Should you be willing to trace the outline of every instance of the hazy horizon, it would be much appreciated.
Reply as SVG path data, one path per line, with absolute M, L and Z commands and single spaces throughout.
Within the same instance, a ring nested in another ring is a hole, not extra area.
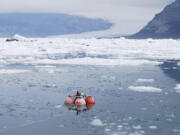
M 0 9 L 0 13 L 11 13 L 15 12 L 22 13 L 62 13 L 66 14 L 83 16 L 93 18 L 100 18 L 108 20 L 113 23 L 114 23 L 114 26 L 110 31 L 111 34 L 132 34 L 138 31 L 149 21 L 153 18 L 155 14 L 160 12 L 165 6 L 173 2 L 175 0 L 160 1 L 151 0 L 153 1 L 136 0 L 135 1 L 125 0 L 117 1 L 119 0 L 110 0 L 112 1 L 106 0 L 85 0 L 87 1 L 81 0 L 74 1 L 68 0 L 51 0 L 50 2 L 46 0 L 36 0 L 28 1 L 18 0 L 14 0 L 13 2 L 9 0 L 4 0 L 2 1 L 1 2 Z

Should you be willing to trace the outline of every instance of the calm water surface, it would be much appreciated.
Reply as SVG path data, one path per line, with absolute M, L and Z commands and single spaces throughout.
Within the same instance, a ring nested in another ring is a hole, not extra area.
M 177 61 L 168 61 L 160 66 L 109 66 L 83 66 L 61 65 L 38 65 L 34 66 L 30 65 L 10 65 L 2 69 L 22 69 L 31 70 L 30 72 L 14 74 L 0 74 L 0 135 L 58 135 L 62 134 L 67 135 L 145 135 L 176 135 L 180 134 L 180 94 L 174 88 L 180 81 L 180 67 L 177 66 Z M 75 93 L 77 89 L 85 93 L 93 95 L 96 99 L 96 103 L 91 110 L 77 113 L 76 111 L 69 111 L 63 104 L 65 98 L 68 94 Z M 141 92 L 133 91 L 127 87 L 131 86 L 143 86 L 161 88 L 163 92 Z M 154 79 L 154 82 L 137 82 L 138 78 Z

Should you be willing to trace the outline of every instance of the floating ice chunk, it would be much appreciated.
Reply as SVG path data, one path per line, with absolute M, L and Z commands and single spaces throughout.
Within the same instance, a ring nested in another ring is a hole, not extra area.
M 1 59 L 0 60 L 0 66 L 7 64 L 6 63 L 6 61 Z
M 172 120 L 173 119 L 170 118 L 166 119 L 167 121 L 171 122 Z
M 180 93 L 180 90 L 176 90 L 176 93 Z
M 165 115 L 170 118 L 175 118 L 176 117 L 174 113 L 169 113 L 171 114 Z
M 151 129 L 154 130 L 158 129 L 157 128 L 157 126 L 153 125 L 148 127 Z
M 112 130 L 108 128 L 105 128 L 106 133 L 107 132 L 110 132 Z
M 51 69 L 47 71 L 49 72 L 47 73 L 52 74 L 56 72 L 52 69 Z
M 176 93 L 180 93 L 180 84 L 176 84 L 176 87 L 174 88 L 176 91 Z
M 0 74 L 15 74 L 20 73 L 31 72 L 31 70 L 27 70 L 17 69 L 19 70 L 15 69 L 0 69 Z
M 55 68 L 57 66 L 48 65 L 44 65 L 42 66 L 38 65 L 34 67 L 39 68 Z
M 54 107 L 58 109 L 62 107 L 62 105 L 56 105 L 56 106 Z
M 119 66 L 117 65 L 126 66 L 133 66 L 150 65 L 158 65 L 162 64 L 162 62 L 154 61 L 144 60 L 128 59 L 105 59 L 91 58 L 85 57 L 87 58 L 82 58 L 66 59 L 62 59 L 56 60 L 46 59 L 38 60 L 27 62 L 25 63 L 28 64 L 62 64 L 79 65 L 92 65 L 109 66 Z
M 180 63 L 177 63 L 177 66 L 180 66 Z
M 136 130 L 138 130 L 142 129 L 141 125 L 136 125 L 138 126 L 134 126 L 132 127 Z
M 176 87 L 173 89 L 180 90 L 180 84 L 176 84 Z
M 21 41 L 26 39 L 26 38 L 17 34 L 16 33 L 13 37 L 13 38 L 18 40 Z
M 149 79 L 139 78 L 139 80 L 138 78 L 136 82 L 154 82 L 154 79 Z
M 138 131 L 143 134 L 145 134 L 145 131 L 143 130 Z
M 55 66 L 35 66 L 39 71 L 44 72 L 48 72 L 50 74 L 54 74 L 56 71 L 57 70 Z
M 57 88 L 57 85 L 55 84 L 46 84 L 44 85 L 43 86 L 43 87 L 48 88 Z
M 25 41 L 25 38 L 22 36 L 15 34 L 17 35 L 15 35 L 11 38 L 6 39 L 6 42 L 19 41 Z
M 162 89 L 149 86 L 129 86 L 128 88 L 134 91 L 141 92 L 161 92 L 162 90 Z
M 90 124 L 94 126 L 103 126 L 103 124 L 101 120 L 96 118 L 95 120 L 94 118 L 93 122 L 92 120 Z
M 173 132 L 178 133 L 180 133 L 180 127 L 179 129 L 177 128 L 178 129 L 173 129 Z
M 119 125 L 117 126 L 118 130 L 122 130 L 123 126 L 121 125 Z
M 179 69 L 177 67 L 173 67 L 172 69 Z

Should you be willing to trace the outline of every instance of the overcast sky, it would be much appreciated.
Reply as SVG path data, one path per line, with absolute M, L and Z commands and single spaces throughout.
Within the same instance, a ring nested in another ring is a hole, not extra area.
M 89 17 L 97 17 L 107 19 L 114 23 L 115 25 L 113 29 L 115 35 L 117 33 L 126 34 L 130 34 L 135 32 L 142 28 L 147 22 L 153 18 L 154 14 L 158 13 L 159 12 L 168 4 L 172 3 L 175 0 L 0 0 L 0 12 L 46 12 L 61 13 L 65 13 L 77 15 L 81 15 Z

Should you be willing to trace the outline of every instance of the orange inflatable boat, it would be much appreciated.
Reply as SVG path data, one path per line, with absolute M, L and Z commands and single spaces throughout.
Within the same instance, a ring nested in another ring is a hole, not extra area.
M 95 101 L 93 97 L 92 96 L 88 96 L 84 94 L 79 92 L 78 90 L 76 94 L 77 95 L 70 95 L 67 97 L 66 98 L 64 102 L 66 104 L 74 104 L 79 106 L 80 104 L 80 106 L 83 105 L 95 104 Z

